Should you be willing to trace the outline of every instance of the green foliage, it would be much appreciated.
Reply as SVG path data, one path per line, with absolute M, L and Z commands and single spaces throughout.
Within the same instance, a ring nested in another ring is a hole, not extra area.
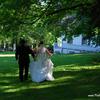
M 25 35 L 34 40 L 38 40 L 45 35 L 45 30 L 47 31 L 47 35 L 50 31 L 55 37 L 59 37 L 62 33 L 62 32 L 66 34 L 66 35 L 70 35 L 69 37 L 73 35 L 78 35 L 82 33 L 86 35 L 89 33 L 92 34 L 94 31 L 94 29 L 99 27 L 100 26 L 99 22 L 100 23 L 99 13 L 100 9 L 99 4 L 100 4 L 99 0 L 1 0 L 0 3 L 0 15 L 2 15 L 0 18 L 0 33 L 7 36 L 13 38 L 12 41 L 16 42 L 19 36 Z M 92 13 L 93 11 L 93 15 Z M 90 34 L 89 36 L 91 36 Z M 31 33 L 33 34 L 30 34 Z

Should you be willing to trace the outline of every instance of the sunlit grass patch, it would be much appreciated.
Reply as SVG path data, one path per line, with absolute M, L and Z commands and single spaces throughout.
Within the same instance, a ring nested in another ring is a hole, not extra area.
M 99 62 L 93 63 L 94 61 L 94 56 L 97 54 L 70 54 L 66 55 L 60 54 L 62 55 L 54 55 L 52 56 L 52 60 L 54 64 L 54 73 L 55 80 L 51 82 L 47 81 L 39 83 L 32 82 L 29 75 L 29 80 L 21 83 L 18 78 L 18 65 L 14 57 L 4 57 L 0 58 L 0 100 L 76 100 L 74 99 L 78 100 L 83 98 L 83 100 L 87 100 L 91 99 L 87 96 L 90 94 L 100 93 L 100 64 Z

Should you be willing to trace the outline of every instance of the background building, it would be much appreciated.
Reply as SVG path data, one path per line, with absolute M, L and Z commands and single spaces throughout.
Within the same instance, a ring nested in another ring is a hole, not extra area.
M 88 40 L 83 40 L 85 39 L 81 36 L 83 35 L 78 35 L 80 36 L 75 37 L 73 36 L 71 41 L 70 39 L 70 41 L 66 39 L 67 40 L 64 40 L 64 36 L 60 36 L 62 37 L 58 38 L 58 41 L 55 43 L 54 44 L 53 49 L 54 53 L 66 53 L 64 54 L 69 53 L 75 53 L 90 52 L 100 52 L 100 46 L 96 47 L 94 47 L 96 46 L 92 44 L 92 40 L 90 44 L 88 44 Z

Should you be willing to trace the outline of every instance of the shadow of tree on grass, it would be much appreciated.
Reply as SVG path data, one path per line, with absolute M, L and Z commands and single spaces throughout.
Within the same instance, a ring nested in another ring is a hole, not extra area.
M 100 76 L 100 69 L 95 69 L 97 70 L 90 70 L 70 71 L 60 71 L 54 72 L 55 80 L 56 81 L 50 82 L 36 83 L 31 81 L 29 78 L 29 80 L 22 83 L 21 84 L 18 80 L 17 74 L 16 76 L 13 76 L 13 73 L 8 73 L 6 77 L 5 75 L 0 76 L 1 81 L 0 82 L 0 88 L 1 86 L 0 93 L 0 100 L 76 100 L 74 99 L 79 100 L 80 99 L 87 100 L 95 100 L 100 99 L 100 97 L 88 97 L 88 95 L 100 94 Z

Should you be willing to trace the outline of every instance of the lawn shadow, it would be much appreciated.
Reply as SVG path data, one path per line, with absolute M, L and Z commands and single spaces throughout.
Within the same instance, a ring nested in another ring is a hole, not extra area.
M 71 70 L 66 69 L 64 70 L 54 71 L 54 74 L 55 80 L 51 82 L 36 83 L 31 81 L 30 77 L 29 76 L 29 80 L 21 83 L 18 78 L 18 70 L 17 65 L 14 65 L 15 64 L 15 60 L 14 62 L 11 66 L 11 63 L 8 68 L 7 65 L 7 63 L 2 63 L 2 65 L 6 68 L 2 68 L 0 71 L 0 100 L 95 100 L 100 99 L 100 97 L 96 97 L 95 93 L 96 94 L 99 95 L 100 93 L 100 73 L 100 69 L 83 69 L 77 70 L 69 69 Z M 75 65 L 79 64 L 80 66 L 93 65 L 92 63 L 91 65 L 91 58 L 90 56 L 88 57 L 87 58 L 82 55 L 77 56 L 75 55 L 68 55 L 66 58 L 66 55 L 60 56 L 57 55 L 58 58 L 54 60 L 54 57 L 52 60 L 54 61 L 55 67 L 63 65 L 69 65 L 73 64 Z M 82 62 L 78 62 L 80 61 L 81 58 L 82 60 Z M 93 96 L 94 97 L 89 97 L 89 95 Z M 86 65 L 84 65 L 84 64 L 86 60 Z M 16 68 L 13 68 L 14 66 Z M 82 59 L 85 58 L 87 59 Z M 78 58 L 75 58 L 76 57 Z M 13 64 L 13 67 L 12 66 Z M 12 69 L 9 69 L 10 68 Z
M 3 81 L 0 81 L 0 88 L 1 86 L 0 93 L 0 100 L 82 100 L 99 100 L 100 98 L 95 96 L 95 93 L 96 94 L 100 94 L 100 85 L 99 87 L 100 81 L 100 69 L 96 70 L 86 70 L 74 71 L 76 70 L 68 71 L 58 71 L 54 72 L 55 81 L 51 82 L 36 83 L 31 81 L 29 78 L 29 80 L 22 83 L 18 81 L 18 76 L 11 76 L 11 73 L 8 73 L 5 77 L 5 75 L 0 76 L 0 79 Z M 88 96 L 90 95 L 94 95 L 92 98 Z

